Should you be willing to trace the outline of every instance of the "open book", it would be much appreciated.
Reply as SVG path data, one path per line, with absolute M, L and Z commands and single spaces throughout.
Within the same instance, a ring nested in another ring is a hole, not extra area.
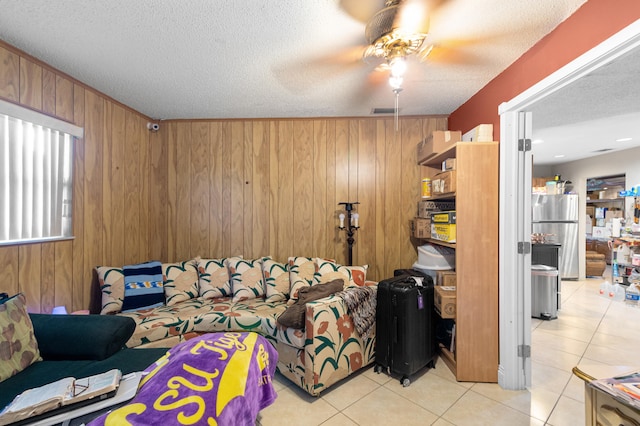
M 91 403 L 93 399 L 101 400 L 115 394 L 122 376 L 121 370 L 113 369 L 107 372 L 79 379 L 68 377 L 46 385 L 24 391 L 19 395 L 6 407 L 0 413 L 0 425 L 4 425 L 54 410 L 60 407 L 74 405 L 81 402 Z
M 636 408 L 640 408 L 640 370 L 614 377 L 603 379 L 594 380 L 590 382 L 590 385 L 600 389 Z

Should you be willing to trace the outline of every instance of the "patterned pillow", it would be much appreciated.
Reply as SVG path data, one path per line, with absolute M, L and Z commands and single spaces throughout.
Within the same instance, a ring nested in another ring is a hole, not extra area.
M 366 274 L 368 269 L 368 265 L 364 265 L 360 266 L 344 266 L 349 270 L 351 275 L 351 279 L 348 286 L 366 286 Z
M 232 295 L 231 281 L 226 263 L 227 258 L 217 259 L 202 259 L 198 258 L 197 263 L 199 274 L 199 294 L 205 299 L 211 299 L 221 297 L 228 297 Z
M 262 273 L 262 259 L 250 260 L 246 260 L 239 257 L 232 257 L 227 259 L 227 264 L 232 283 L 233 296 L 232 301 L 235 302 L 252 299 L 263 296 L 265 293 L 264 279 Z
M 38 347 L 34 332 L 32 323 L 26 309 L 26 297 L 20 293 L 15 296 L 4 300 L 0 307 L 0 330 L 2 337 L 0 344 L 0 382 L 5 380 L 25 369 L 34 363 L 42 360 Z
M 161 262 L 157 261 L 150 261 L 137 264 L 126 265 L 123 267 L 124 283 L 124 297 L 121 311 L 125 312 L 142 309 L 148 309 L 163 305 L 165 303 L 163 270 Z
M 290 282 L 288 269 L 288 265 L 275 261 L 269 257 L 262 258 L 263 272 L 263 276 L 265 281 L 266 293 L 266 301 L 270 302 L 285 301 L 288 299 L 290 288 Z
M 316 271 L 316 264 L 313 258 L 301 257 L 289 257 L 288 261 L 291 286 L 290 293 L 289 304 L 293 304 L 298 298 L 298 291 L 302 288 L 312 286 L 314 283 L 314 278 Z
M 351 280 L 351 271 L 345 267 L 338 264 L 331 260 L 319 258 L 316 258 L 315 261 L 317 266 L 317 270 L 314 277 L 314 284 L 323 283 L 335 280 L 336 279 L 342 279 L 344 282 L 344 287 L 348 287 Z
M 368 265 L 358 266 L 343 266 L 336 263 L 332 260 L 316 258 L 316 262 L 318 267 L 315 278 L 315 283 L 326 282 L 338 278 L 343 278 L 345 281 L 345 287 L 360 286 L 365 286 L 366 276 Z
M 122 306 L 124 297 L 124 276 L 122 268 L 102 266 L 96 268 L 96 270 L 102 294 L 102 305 L 101 314 L 113 314 L 118 313 L 122 310 Z
M 199 293 L 198 286 L 199 281 L 198 274 L 198 269 L 196 259 L 187 261 L 174 263 L 166 263 L 162 264 L 162 269 L 164 277 L 164 287 L 167 307 L 190 299 L 198 297 Z

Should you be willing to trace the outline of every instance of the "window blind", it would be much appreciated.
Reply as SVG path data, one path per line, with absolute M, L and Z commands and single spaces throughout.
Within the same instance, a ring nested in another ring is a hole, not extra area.
M 83 132 L 81 128 L 45 115 L 0 100 L 0 244 L 8 244 L 67 238 L 72 237 L 72 198 L 73 188 L 72 175 L 74 137 L 82 137 Z

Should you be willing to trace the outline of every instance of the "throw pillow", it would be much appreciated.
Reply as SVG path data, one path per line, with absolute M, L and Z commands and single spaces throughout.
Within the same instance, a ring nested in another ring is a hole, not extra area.
M 283 326 L 298 329 L 303 329 L 305 322 L 306 303 L 323 298 L 335 293 L 342 291 L 344 288 L 344 282 L 342 278 L 339 278 L 326 283 L 321 283 L 313 286 L 301 288 L 298 292 L 298 298 L 294 304 L 290 306 L 277 318 L 277 322 Z
M 166 298 L 166 305 L 171 306 L 184 301 L 195 298 L 199 296 L 199 291 L 198 287 L 199 283 L 198 270 L 196 259 L 183 262 L 161 264 L 164 277 L 164 291 Z
M 343 266 L 338 264 L 333 260 L 317 258 L 316 261 L 318 268 L 315 279 L 316 282 L 324 282 L 339 277 L 345 278 L 345 287 L 358 286 L 365 286 L 368 265 L 358 266 Z
M 368 265 L 364 265 L 360 266 L 344 266 L 349 270 L 351 275 L 351 279 L 348 286 L 359 286 L 364 287 L 366 282 L 366 274 L 368 269 Z
M 102 305 L 101 314 L 114 314 L 121 311 L 124 297 L 124 276 L 122 268 L 104 266 L 96 267 L 100 287 L 102 294 Z
M 231 281 L 226 263 L 226 258 L 218 259 L 202 259 L 198 258 L 197 263 L 199 274 L 199 294 L 205 299 L 212 299 L 220 297 L 228 297 L 232 295 Z
M 303 288 L 312 286 L 314 283 L 314 279 L 316 271 L 316 264 L 312 258 L 302 257 L 289 257 L 288 261 L 289 267 L 289 274 L 291 283 L 289 304 L 294 304 L 298 297 L 298 291 Z
M 227 264 L 232 283 L 233 296 L 232 301 L 235 302 L 252 299 L 263 296 L 265 293 L 264 279 L 262 273 L 262 259 L 250 260 L 246 260 L 239 257 L 232 257 L 227 260 Z
M 343 279 L 345 288 L 349 285 L 351 278 L 351 271 L 345 267 L 335 263 L 335 261 L 326 259 L 316 258 L 317 270 L 314 279 L 315 283 L 328 282 L 337 279 Z
M 12 297 L 3 300 L 0 306 L 0 332 L 2 336 L 0 343 L 0 382 L 5 380 L 25 369 L 34 363 L 42 360 L 36 340 L 32 323 L 26 309 L 26 297 L 20 293 Z
M 138 264 L 123 266 L 124 284 L 124 297 L 122 307 L 122 311 L 127 311 L 152 308 L 164 304 L 164 292 L 163 288 L 164 282 L 162 270 L 162 264 L 158 261 L 151 261 Z
M 266 301 L 271 302 L 286 301 L 289 295 L 290 285 L 289 273 L 287 264 L 277 262 L 269 257 L 264 257 L 262 263 L 264 280 L 265 278 Z

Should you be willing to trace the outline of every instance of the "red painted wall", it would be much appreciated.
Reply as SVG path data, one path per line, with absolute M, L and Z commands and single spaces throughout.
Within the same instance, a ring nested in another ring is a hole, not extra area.
M 640 0 L 588 0 L 585 4 L 529 50 L 450 115 L 448 128 L 465 132 L 482 123 L 493 123 L 495 140 L 499 137 L 499 123 L 498 106 L 502 103 L 510 100 L 541 80 L 640 18 Z

